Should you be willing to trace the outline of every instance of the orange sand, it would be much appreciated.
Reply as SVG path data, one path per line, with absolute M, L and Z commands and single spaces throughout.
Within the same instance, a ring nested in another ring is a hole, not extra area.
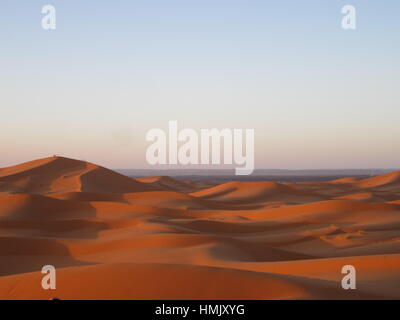
M 400 299 L 400 173 L 396 172 L 363 180 L 348 178 L 322 183 L 231 182 L 209 187 L 205 184 L 178 181 L 169 177 L 153 177 L 133 179 L 90 163 L 59 157 L 51 157 L 0 170 L 0 299 L 47 299 L 56 296 L 62 299 Z M 57 290 L 46 291 L 41 288 L 41 268 L 45 265 L 54 265 L 57 269 Z M 349 263 L 357 268 L 357 290 L 342 290 L 341 285 L 341 268 Z

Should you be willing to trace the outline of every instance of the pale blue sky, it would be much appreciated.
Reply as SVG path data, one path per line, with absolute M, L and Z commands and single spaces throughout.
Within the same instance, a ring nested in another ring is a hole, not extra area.
M 256 136 L 256 168 L 384 168 L 399 167 L 400 153 L 400 43 L 400 2 L 396 0 L 364 1 L 300 0 L 142 0 L 67 0 L 0 0 L 0 102 L 2 119 L 0 129 L 0 167 L 54 154 L 83 159 L 115 168 L 146 168 L 145 153 L 148 144 L 144 138 L 146 131 L 155 127 L 167 129 L 168 120 L 178 120 L 180 128 L 254 128 Z M 348 3 L 357 8 L 357 30 L 347 32 L 341 28 L 341 7 Z M 57 11 L 57 30 L 45 32 L 41 27 L 41 7 L 46 4 L 53 4 Z

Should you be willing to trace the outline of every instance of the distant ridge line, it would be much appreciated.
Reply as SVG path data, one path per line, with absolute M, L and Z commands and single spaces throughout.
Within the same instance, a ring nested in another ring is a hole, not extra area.
M 372 168 L 368 169 L 306 169 L 302 170 L 282 169 L 256 169 L 251 176 L 318 176 L 375 176 L 397 171 L 400 171 L 400 169 L 393 168 L 391 169 L 381 169 Z M 234 175 L 234 169 L 113 169 L 116 171 L 125 175 L 132 176 L 215 176 L 229 176 Z

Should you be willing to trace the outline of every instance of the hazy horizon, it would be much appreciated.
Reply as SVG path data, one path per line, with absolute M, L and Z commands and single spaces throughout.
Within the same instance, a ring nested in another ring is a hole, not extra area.
M 170 171 L 175 172 L 179 171 L 184 172 L 208 171 L 217 172 L 234 172 L 235 169 L 233 165 L 190 165 L 186 166 L 180 165 L 157 165 L 159 166 L 135 167 L 106 167 L 112 170 L 121 172 L 124 171 L 163 172 Z M 254 175 L 260 174 L 260 172 L 268 171 L 275 172 L 313 172 L 311 171 L 317 172 L 328 171 L 339 172 L 350 171 L 361 172 L 358 174 L 363 174 L 369 171 L 374 171 L 384 173 L 396 171 L 400 171 L 400 167 L 387 168 L 381 167 L 371 167 L 359 168 L 353 167 L 331 168 L 325 167 L 305 168 L 264 168 L 260 167 L 254 169 Z M 11 165 L 0 166 L 0 169 L 19 165 L 28 162 L 49 158 L 54 156 L 92 163 L 96 165 L 102 165 L 87 159 L 70 158 L 69 156 L 52 154 L 54 155 L 48 155 L 42 158 L 34 158 L 23 161 L 10 164 Z

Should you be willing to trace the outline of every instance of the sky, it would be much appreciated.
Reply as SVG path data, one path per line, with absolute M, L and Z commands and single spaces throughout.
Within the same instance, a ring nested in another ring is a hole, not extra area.
M 45 0 L 0 0 L 0 7 L 0 148 L 0 167 L 56 154 L 89 161 L 112 168 L 150 168 L 144 155 L 150 143 L 145 140 L 146 132 L 153 128 L 167 129 L 169 120 L 177 120 L 179 128 L 255 129 L 255 168 L 317 169 L 324 168 L 400 168 L 400 40 L 400 2 L 396 0 L 365 1 L 361 0 L 239 0 Z M 48 3 L 56 8 L 56 30 L 45 30 L 41 27 L 42 7 Z M 343 6 L 349 4 L 356 8 L 357 25 L 355 30 L 344 30 L 341 25 Z

